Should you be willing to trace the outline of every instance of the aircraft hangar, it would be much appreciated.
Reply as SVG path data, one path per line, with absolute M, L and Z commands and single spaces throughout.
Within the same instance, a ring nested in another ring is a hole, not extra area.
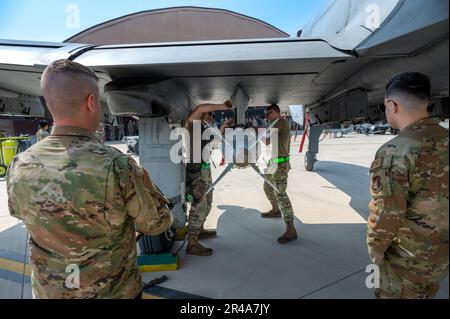
M 128 15 L 99 24 L 83 31 L 69 38 L 65 42 L 103 45 L 110 44 L 148 43 L 215 40 L 247 39 L 278 38 L 290 37 L 287 33 L 263 21 L 227 10 L 195 7 L 174 7 L 140 12 Z

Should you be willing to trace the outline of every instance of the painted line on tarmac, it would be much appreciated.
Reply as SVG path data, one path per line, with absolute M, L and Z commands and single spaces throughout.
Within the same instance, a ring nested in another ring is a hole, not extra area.
M 26 282 L 31 282 L 31 269 L 29 265 L 26 265 L 25 270 L 25 278 L 23 273 L 24 269 L 24 263 L 15 261 L 3 258 L 0 258 L 0 278 L 8 280 L 15 282 L 20 283 L 25 279 L 25 283 Z
M 0 250 L 0 278 L 18 283 L 22 283 L 24 266 L 23 262 L 23 254 L 2 250 Z M 209 299 L 205 297 L 159 286 L 154 286 L 144 291 L 142 299 Z M 31 283 L 31 268 L 29 264 L 27 264 L 25 270 L 25 283 Z
M 19 274 L 23 274 L 24 270 L 24 265 L 22 262 L 18 262 L 16 261 L 3 258 L 0 258 L 0 269 L 6 270 L 12 272 L 18 273 Z M 29 265 L 27 264 L 25 268 L 25 275 L 27 276 L 31 276 L 31 269 Z
M 23 262 L 25 256 L 24 253 L 21 253 L 4 250 L 0 249 L 0 258 L 3 258 L 19 262 Z
M 11 271 L 0 268 L 0 279 L 4 279 L 10 281 L 20 284 L 22 284 L 23 276 L 23 275 L 21 272 L 20 274 L 16 272 Z M 26 276 L 25 277 L 25 283 L 31 283 L 31 278 Z

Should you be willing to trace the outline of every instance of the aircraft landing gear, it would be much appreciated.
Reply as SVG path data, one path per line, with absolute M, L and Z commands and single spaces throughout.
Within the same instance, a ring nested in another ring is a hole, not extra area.
M 315 125 L 310 126 L 308 136 L 309 142 L 308 147 L 308 151 L 305 153 L 304 162 L 305 167 L 306 171 L 313 171 L 316 160 L 317 161 L 316 157 L 318 153 L 319 149 L 319 139 L 324 129 L 324 125 L 313 124 Z
M 169 229 L 157 236 L 150 236 L 144 235 L 139 238 L 138 243 L 141 250 L 141 253 L 146 254 L 158 254 L 164 252 L 169 252 L 172 248 L 174 244 L 175 240 L 175 229 Z
M 304 162 L 304 164 L 306 171 L 313 171 L 315 162 L 317 161 L 316 158 L 316 154 L 314 153 L 310 153 L 309 151 L 305 153 Z

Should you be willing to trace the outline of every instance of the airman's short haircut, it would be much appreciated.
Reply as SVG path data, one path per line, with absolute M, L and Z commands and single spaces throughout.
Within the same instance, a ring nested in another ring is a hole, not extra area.
M 276 104 L 272 104 L 268 106 L 265 109 L 265 113 L 268 113 L 270 111 L 274 111 L 278 113 L 280 113 L 281 112 L 280 107 Z
M 46 121 L 44 120 L 43 120 L 39 122 L 39 128 L 41 128 L 41 129 L 50 124 Z
M 43 72 L 41 80 L 41 88 L 48 108 L 53 117 L 70 117 L 76 114 L 85 101 L 86 97 L 90 94 L 96 94 L 98 98 L 99 89 L 97 84 L 99 79 L 95 73 L 87 67 L 72 61 L 63 59 L 52 62 Z
M 429 77 L 423 74 L 416 72 L 406 72 L 398 75 L 392 78 L 389 82 L 386 87 L 386 97 L 398 94 L 408 95 L 409 97 L 413 97 L 424 102 L 429 102 L 431 95 L 431 86 Z

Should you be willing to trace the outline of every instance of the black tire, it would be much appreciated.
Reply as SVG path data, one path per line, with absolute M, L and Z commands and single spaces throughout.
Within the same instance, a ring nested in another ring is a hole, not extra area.
M 304 159 L 304 164 L 306 171 L 313 171 L 315 162 L 315 158 L 314 154 L 310 154 L 309 152 L 306 152 Z
M 2 164 L 0 164 L 0 178 L 5 177 L 6 175 L 7 170 L 7 166 L 6 166 Z
M 139 239 L 138 243 L 142 254 L 157 254 L 165 252 L 169 252 L 172 248 L 174 244 L 175 240 L 175 229 L 170 229 L 157 236 L 150 236 L 144 235 Z

